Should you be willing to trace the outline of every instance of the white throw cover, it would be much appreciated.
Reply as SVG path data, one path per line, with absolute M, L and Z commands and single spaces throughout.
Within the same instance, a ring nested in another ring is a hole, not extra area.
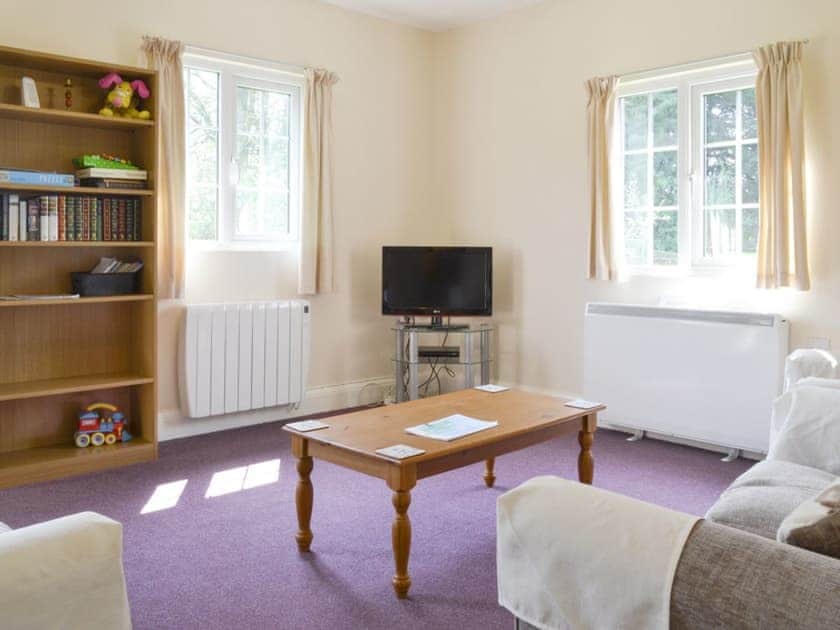
M 18 529 L 0 533 L 0 627 L 4 630 L 40 630 L 44 629 L 81 630 L 103 629 L 114 630 L 131 629 L 131 622 L 122 562 L 122 527 L 120 523 L 91 512 L 85 512 Z
M 669 623 L 671 586 L 684 544 L 698 518 L 582 484 L 548 476 L 534 478 L 499 497 L 497 505 L 497 560 L 499 603 L 521 619 L 541 629 L 668 629 Z
M 771 440 L 767 458 L 787 461 L 823 470 L 840 476 L 840 380 L 811 377 L 799 381 L 791 391 L 785 393 L 774 402 L 771 427 Z

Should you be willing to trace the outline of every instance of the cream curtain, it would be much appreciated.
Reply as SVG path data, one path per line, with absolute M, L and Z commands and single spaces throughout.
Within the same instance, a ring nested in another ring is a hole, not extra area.
M 305 74 L 305 120 L 303 144 L 303 209 L 301 223 L 301 246 L 299 268 L 299 294 L 310 294 L 330 292 L 334 289 L 334 261 L 332 189 L 333 134 L 332 125 L 332 87 L 338 80 L 337 74 L 321 69 L 306 69 Z
M 186 229 L 185 210 L 185 110 L 182 57 L 183 47 L 182 43 L 155 37 L 144 37 L 141 50 L 148 67 L 158 71 L 157 93 L 151 96 L 157 100 L 157 120 L 159 160 L 155 175 L 155 186 L 158 193 L 157 254 L 158 258 L 157 273 L 158 294 L 160 298 L 184 298 Z
M 587 110 L 587 157 L 588 199 L 590 222 L 588 279 L 616 279 L 616 259 L 612 220 L 612 189 L 611 156 L 613 149 L 615 130 L 615 96 L 617 77 L 593 78 L 585 83 L 588 97 Z
M 754 57 L 759 69 L 756 84 L 756 98 L 759 144 L 759 163 L 760 209 L 758 255 L 757 286 L 761 288 L 791 287 L 808 291 L 810 283 L 807 251 L 804 179 L 805 166 L 804 145 L 803 86 L 801 62 L 803 42 L 780 42 L 754 50 Z

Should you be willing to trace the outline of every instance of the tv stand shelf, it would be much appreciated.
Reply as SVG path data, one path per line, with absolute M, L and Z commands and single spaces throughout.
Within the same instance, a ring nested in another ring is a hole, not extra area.
M 395 394 L 396 402 L 419 399 L 419 367 L 424 366 L 460 366 L 464 373 L 464 388 L 473 388 L 476 384 L 475 379 L 477 371 L 480 385 L 490 383 L 490 369 L 492 361 L 491 342 L 495 330 L 493 326 L 483 323 L 472 325 L 418 325 L 400 322 L 391 329 L 394 333 L 395 351 L 393 359 L 395 374 Z M 446 351 L 446 356 L 432 352 L 431 347 Z

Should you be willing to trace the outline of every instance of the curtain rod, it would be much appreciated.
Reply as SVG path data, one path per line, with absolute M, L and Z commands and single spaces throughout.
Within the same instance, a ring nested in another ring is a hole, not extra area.
M 752 52 L 748 50 L 733 54 L 701 59 L 679 64 L 666 66 L 660 66 L 618 75 L 620 82 L 625 85 L 654 77 L 661 78 L 677 75 L 705 68 L 711 65 L 721 66 L 746 64 L 753 61 Z M 809 38 L 800 40 L 794 40 L 806 45 L 810 42 Z

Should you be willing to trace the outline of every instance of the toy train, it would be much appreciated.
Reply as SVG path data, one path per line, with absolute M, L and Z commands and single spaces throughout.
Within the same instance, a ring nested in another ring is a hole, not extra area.
M 79 416 L 78 429 L 75 434 L 74 439 L 75 445 L 80 448 L 85 448 L 89 446 L 101 446 L 105 444 L 111 445 L 117 442 L 128 442 L 132 437 L 126 428 L 127 421 L 123 415 L 116 406 L 105 403 L 95 403 L 88 406 Z

